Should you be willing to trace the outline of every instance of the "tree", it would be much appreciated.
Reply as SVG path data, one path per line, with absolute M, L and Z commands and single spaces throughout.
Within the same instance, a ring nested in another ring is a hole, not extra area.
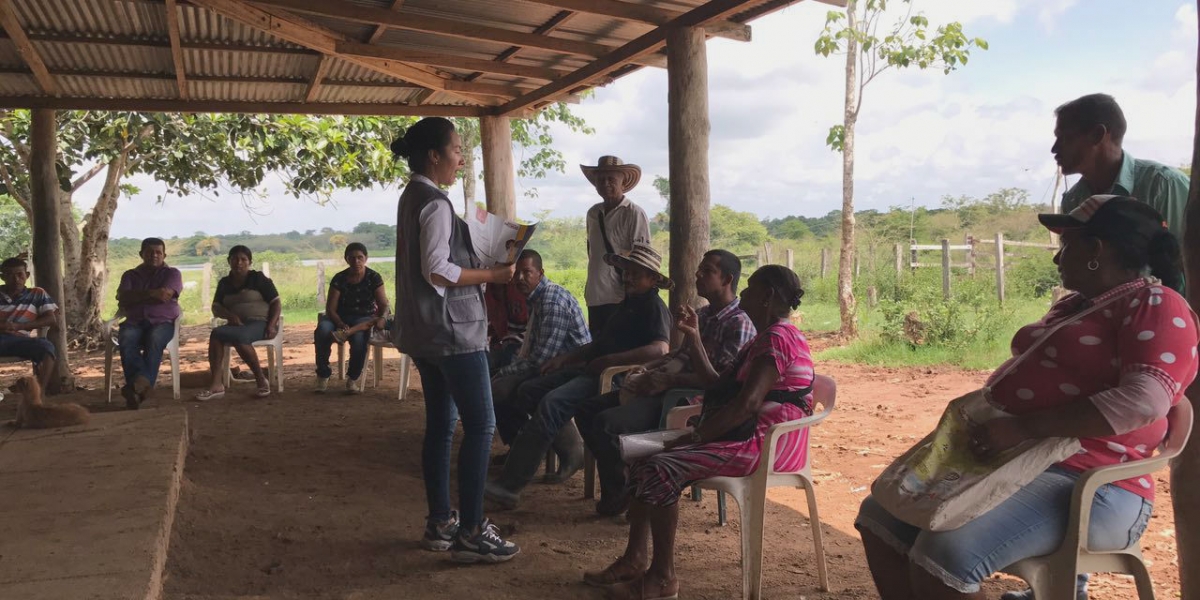
M 335 234 L 329 237 L 329 243 L 332 248 L 336 250 L 337 249 L 342 248 L 348 244 L 348 237 L 344 234 Z
M 756 248 L 768 239 L 768 233 L 766 228 L 753 213 L 736 211 L 727 206 L 718 204 L 712 207 L 710 214 L 710 236 L 713 248 L 738 249 L 743 250 L 751 248 Z
M 108 236 L 119 201 L 133 190 L 122 181 L 131 174 L 146 174 L 165 184 L 167 191 L 158 201 L 195 195 L 219 195 L 221 191 L 245 195 L 255 192 L 269 174 L 279 177 L 289 194 L 325 202 L 334 189 L 362 189 L 380 182 L 394 182 L 407 174 L 406 166 L 392 157 L 388 145 L 395 134 L 415 121 L 411 118 L 343 117 L 316 118 L 302 115 L 163 114 L 93 111 L 61 111 L 57 112 L 57 164 L 63 252 L 66 321 L 73 337 L 82 341 L 99 339 L 107 273 Z M 0 111 L 0 192 L 10 194 L 30 218 L 30 114 L 28 110 Z M 85 184 L 103 174 L 104 182 L 94 207 L 77 223 L 74 217 L 74 194 Z
M 987 49 L 987 42 L 980 38 L 969 39 L 963 34 L 961 24 L 954 22 L 939 27 L 931 34 L 927 18 L 920 14 L 913 15 L 910 0 L 901 0 L 908 7 L 908 14 L 894 24 L 881 38 L 879 32 L 888 4 L 887 0 L 848 0 L 845 12 L 831 11 L 827 14 L 825 27 L 815 45 L 815 52 L 824 56 L 837 53 L 846 53 L 844 115 L 842 124 L 831 127 L 826 140 L 828 145 L 843 155 L 843 184 L 842 237 L 839 261 L 838 293 L 841 316 L 841 334 L 849 338 L 857 335 L 856 303 L 852 287 L 853 266 L 855 249 L 855 223 L 853 205 L 854 153 L 855 131 L 866 86 L 887 69 L 895 67 L 941 68 L 947 74 L 967 62 L 972 48 Z
M 217 255 L 221 250 L 221 243 L 219 238 L 213 237 L 208 237 L 196 242 L 194 247 L 196 256 L 207 256 L 211 257 Z
M 661 198 L 669 204 L 670 196 L 670 183 L 668 178 L 658 175 L 653 181 L 653 186 L 659 194 Z
M 0 195 L 0 260 L 15 256 L 30 249 L 31 245 L 31 230 L 24 211 L 21 206 L 10 197 Z

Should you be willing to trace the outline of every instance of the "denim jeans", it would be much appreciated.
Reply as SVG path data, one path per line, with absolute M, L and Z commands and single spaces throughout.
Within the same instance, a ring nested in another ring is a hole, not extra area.
M 55 357 L 55 349 L 53 345 L 48 339 L 29 337 L 13 334 L 0 334 L 0 357 L 15 357 L 27 360 L 37 364 L 47 357 Z
M 132 386 L 134 381 L 140 374 L 154 385 L 165 349 L 174 337 L 175 326 L 173 322 L 154 324 L 144 321 L 133 323 L 126 321 L 119 325 L 118 336 L 119 349 L 126 385 Z
M 518 392 L 522 397 L 520 402 L 531 411 L 531 419 L 523 428 L 536 432 L 548 442 L 552 441 L 562 427 L 574 417 L 579 405 L 596 395 L 599 382 L 598 377 L 576 370 L 564 370 L 522 384 Z M 539 394 L 543 394 L 539 402 L 534 409 L 533 399 Z
M 981 581 L 995 572 L 1023 559 L 1050 554 L 1060 546 L 1065 535 L 1071 499 L 1078 473 L 1057 467 L 1051 467 L 999 505 L 957 529 L 937 532 L 925 531 L 897 520 L 869 495 L 862 504 L 854 525 L 859 531 L 868 531 L 952 588 L 963 593 L 978 592 Z M 1100 487 L 1094 498 L 1089 525 L 1087 547 L 1097 551 L 1123 549 L 1137 542 L 1147 526 L 1152 512 L 1152 504 L 1136 494 L 1110 484 Z
M 430 520 L 443 521 L 449 517 L 452 509 L 449 489 L 452 442 L 458 418 L 462 418 L 464 433 L 458 456 L 458 484 L 460 520 L 462 527 L 472 530 L 483 521 L 483 496 L 495 423 L 486 351 L 440 357 L 413 358 L 420 375 L 425 397 L 426 426 L 422 452 L 422 466 Z
M 321 378 L 329 378 L 332 373 L 330 365 L 331 347 L 335 340 L 333 334 L 337 327 L 330 318 L 324 317 L 319 320 L 314 336 L 314 341 L 316 357 L 316 368 L 317 376 Z M 369 349 L 369 340 L 370 330 L 357 332 L 348 339 L 350 354 L 346 376 L 350 379 L 357 380 L 361 376 L 366 360 Z M 352 327 L 361 323 L 374 320 L 376 316 L 355 316 L 343 318 L 343 322 Z

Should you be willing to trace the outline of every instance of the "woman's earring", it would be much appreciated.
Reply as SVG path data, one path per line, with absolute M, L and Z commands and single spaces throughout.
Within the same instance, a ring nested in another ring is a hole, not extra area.
M 1096 258 L 1087 263 L 1087 268 L 1091 271 L 1095 271 L 1099 269 L 1100 264 Z

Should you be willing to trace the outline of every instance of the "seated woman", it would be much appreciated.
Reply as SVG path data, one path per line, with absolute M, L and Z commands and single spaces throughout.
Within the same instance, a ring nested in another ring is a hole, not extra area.
M 195 396 L 200 401 L 218 399 L 226 395 L 221 372 L 225 345 L 232 345 L 253 374 L 258 387 L 256 397 L 263 398 L 271 394 L 269 382 L 259 362 L 257 354 L 252 344 L 257 341 L 274 338 L 278 332 L 281 302 L 274 283 L 263 273 L 251 270 L 252 252 L 247 246 L 237 245 L 230 249 L 227 257 L 231 272 L 219 281 L 212 303 L 212 312 L 215 317 L 226 320 L 227 324 L 211 329 L 208 352 L 211 377 L 210 387 Z
M 787 319 L 798 306 L 804 293 L 797 276 L 784 266 L 770 265 L 758 269 L 749 279 L 740 303 L 759 333 L 744 346 L 731 366 L 720 376 L 713 371 L 705 351 L 689 352 L 698 373 L 705 373 L 712 384 L 706 391 L 700 423 L 690 435 L 667 445 L 665 451 L 629 466 L 629 484 L 632 500 L 628 515 L 630 530 L 626 553 L 602 571 L 586 573 L 583 580 L 595 586 L 608 586 L 609 599 L 677 598 L 679 587 L 673 564 L 674 540 L 678 519 L 678 501 L 682 491 L 695 481 L 716 476 L 745 476 L 757 469 L 765 432 L 775 424 L 812 415 L 811 390 L 814 373 L 810 352 L 804 336 Z M 777 468 L 795 468 L 803 464 L 807 429 L 783 435 L 775 452 Z M 703 349 L 695 311 L 685 307 L 677 324 L 693 348 Z M 653 537 L 653 557 L 649 555 L 647 545 Z
M 957 529 L 935 532 L 922 530 L 897 520 L 870 496 L 862 504 L 855 525 L 861 533 L 871 573 L 882 600 L 984 599 L 979 583 L 994 572 L 1026 558 L 1050 554 L 1064 539 L 1074 485 L 1082 471 L 1151 456 L 1167 432 L 1166 414 L 1197 374 L 1197 322 L 1185 299 L 1173 290 L 1180 282 L 1179 247 L 1156 210 L 1129 197 L 1092 196 L 1068 215 L 1039 215 L 1040 222 L 1062 236 L 1055 259 L 1064 287 L 1075 292 L 1055 303 L 1041 320 L 1018 330 L 1012 341 L 1014 360 L 1057 323 L 1071 322 L 1051 333 L 1034 356 L 1000 378 L 1008 362 L 989 377 L 993 400 L 1013 416 L 988 420 L 971 434 L 972 451 L 986 459 L 1027 440 L 1054 437 L 1079 437 L 1083 451 L 1050 468 L 999 505 Z M 1087 545 L 1094 550 L 1122 549 L 1139 538 L 1147 526 L 1154 497 L 1154 478 L 1140 477 L 1100 487 L 1092 506 Z M 1079 318 L 1081 310 L 1115 298 L 1113 303 Z
M 368 256 L 366 246 L 354 241 L 345 248 L 344 258 L 349 267 L 333 276 L 331 281 L 324 315 L 319 321 L 314 336 L 318 382 L 317 393 L 326 391 L 331 372 L 329 361 L 332 342 L 349 342 L 350 354 L 346 384 L 347 393 L 356 394 L 362 392 L 361 376 L 369 348 L 368 344 L 372 327 L 383 331 L 388 310 L 388 300 L 382 278 L 377 272 L 367 267 Z

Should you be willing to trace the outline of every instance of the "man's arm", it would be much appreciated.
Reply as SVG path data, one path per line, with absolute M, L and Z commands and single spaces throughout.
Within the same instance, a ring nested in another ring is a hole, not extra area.
M 589 361 L 587 367 L 588 372 L 595 374 L 601 373 L 604 369 L 615 366 L 630 365 L 639 365 L 660 358 L 670 350 L 667 342 L 659 340 L 643 346 L 626 351 L 606 355 Z

